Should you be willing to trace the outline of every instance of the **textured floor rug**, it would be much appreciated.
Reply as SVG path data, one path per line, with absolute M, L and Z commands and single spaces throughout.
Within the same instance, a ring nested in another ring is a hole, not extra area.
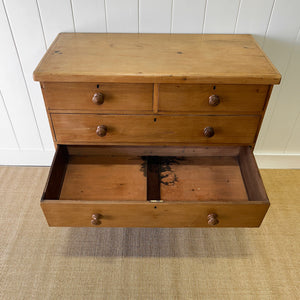
M 47 176 L 49 168 L 35 167 L 0 167 L 0 299 L 118 299 L 122 300 L 129 299 L 266 299 L 300 299 L 300 237 L 299 233 L 300 201 L 300 170 L 262 170 L 262 175 L 271 203 L 271 207 L 261 227 L 253 229 L 240 228 L 236 229 L 154 229 L 90 228 L 49 228 L 39 206 L 39 201 Z

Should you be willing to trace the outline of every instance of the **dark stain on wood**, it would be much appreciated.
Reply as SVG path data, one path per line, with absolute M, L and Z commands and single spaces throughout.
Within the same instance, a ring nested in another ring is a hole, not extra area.
M 147 157 L 142 156 L 141 158 L 143 161 L 141 165 L 140 170 L 143 174 L 145 178 L 146 177 L 147 179 Z
M 176 182 L 178 182 L 177 176 L 171 169 L 170 171 L 166 171 L 163 175 L 161 172 L 160 177 L 160 182 L 165 185 L 169 186 L 171 185 L 175 185 Z
M 181 163 L 179 162 L 184 160 L 184 158 L 182 157 L 161 157 L 160 172 L 160 180 L 161 184 L 167 185 L 167 186 L 171 185 L 175 185 L 178 180 L 178 178 L 175 172 L 172 167 L 172 165 L 176 164 L 177 165 Z
M 152 168 L 154 165 L 157 166 L 155 174 L 156 173 L 158 172 L 159 179 L 159 183 L 161 184 L 168 185 L 166 186 L 175 185 L 177 181 L 178 183 L 178 178 L 173 168 L 172 169 L 172 165 L 179 165 L 184 159 L 184 157 L 167 156 L 163 157 L 157 156 L 141 156 L 142 161 L 143 161 L 141 165 L 140 170 L 147 179 L 147 182 L 152 180 L 153 179 L 149 178 L 149 174 L 152 174 Z

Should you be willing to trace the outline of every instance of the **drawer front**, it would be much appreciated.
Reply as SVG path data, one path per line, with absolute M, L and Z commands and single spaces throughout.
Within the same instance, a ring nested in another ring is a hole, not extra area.
M 169 84 L 160 84 L 159 89 L 159 112 L 198 112 L 229 113 L 233 112 L 254 113 L 262 112 L 269 87 L 265 85 L 197 85 L 187 84 L 183 85 Z
M 254 143 L 256 133 L 260 118 L 260 116 L 181 116 L 119 115 L 74 114 L 51 114 L 51 116 L 57 142 L 63 144 L 77 144 L 91 143 L 95 144 L 118 143 L 134 144 L 155 143 L 165 144 L 170 143 L 201 144 L 250 144 Z
M 152 104 L 153 84 L 147 84 L 103 83 L 98 84 L 94 83 L 62 83 L 51 82 L 47 83 L 44 83 L 42 89 L 46 105 L 49 110 L 73 110 L 101 112 L 114 111 L 152 111 Z
M 208 224 L 208 215 L 216 213 L 219 223 L 213 227 L 256 227 L 260 225 L 269 207 L 269 203 L 247 203 L 235 204 L 229 203 L 225 204 L 201 203 L 111 203 L 107 204 L 91 203 L 78 203 L 78 201 L 50 200 L 46 200 L 41 203 L 41 205 L 49 225 L 54 226 L 87 227 L 208 227 L 213 226 Z M 99 214 L 101 223 L 95 226 L 91 223 L 93 214 Z

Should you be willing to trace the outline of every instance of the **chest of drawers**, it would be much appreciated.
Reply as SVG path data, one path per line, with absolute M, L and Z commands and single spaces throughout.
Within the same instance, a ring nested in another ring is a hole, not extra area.
M 34 72 L 34 79 L 40 82 L 56 149 L 55 155 L 41 202 L 41 207 L 50 226 L 149 227 L 254 227 L 260 225 L 269 207 L 269 202 L 253 154 L 253 150 L 273 85 L 280 83 L 280 75 L 250 35 L 201 35 L 61 33 L 55 40 Z

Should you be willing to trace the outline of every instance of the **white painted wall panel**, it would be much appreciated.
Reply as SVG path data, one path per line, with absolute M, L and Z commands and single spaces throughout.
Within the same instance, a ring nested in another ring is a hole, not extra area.
M 235 30 L 235 33 L 248 33 L 254 35 L 254 36 L 258 43 L 262 46 L 264 41 L 264 37 L 268 26 L 271 14 L 275 0 L 241 0 L 238 18 Z
M 265 149 L 272 149 L 272 152 L 280 153 L 284 152 L 288 142 L 292 133 L 293 127 L 300 112 L 300 97 L 298 93 L 300 74 L 300 30 L 298 33 L 298 37 L 289 61 L 284 80 L 281 85 L 281 88 L 278 95 L 278 100 L 270 121 L 268 134 L 265 136 L 264 141 Z M 300 133 L 299 138 L 300 140 Z
M 174 0 L 173 5 L 173 11 L 172 24 L 171 33 L 202 33 L 203 29 L 203 25 L 206 5 L 206 0 L 188 0 L 190 1 L 182 0 Z
M 206 13 L 203 32 L 206 33 L 234 33 L 236 23 L 238 15 L 240 0 L 208 0 L 206 7 Z
M 261 167 L 299 167 L 300 147 L 300 98 L 299 94 L 300 62 L 299 35 L 300 21 L 300 0 L 188 0 L 50 0 L 1 0 L 0 5 L 0 36 L 1 40 L 0 55 L 0 104 L 0 164 L 49 164 L 53 153 L 52 140 L 39 85 L 32 80 L 32 73 L 41 57 L 59 32 L 126 32 L 181 33 L 252 33 L 283 76 L 281 86 L 275 86 L 257 143 L 255 150 Z
M 125 0 L 121 1 L 117 0 L 105 0 L 106 8 L 107 30 L 109 32 L 125 32 L 129 33 L 138 32 L 138 0 Z
M 30 98 L 33 108 L 39 131 L 42 132 L 41 137 L 44 149 L 54 149 L 53 143 L 43 99 L 40 89 L 39 83 L 32 80 L 32 72 L 35 68 L 44 54 L 46 50 L 45 42 L 41 25 L 39 13 L 35 0 L 24 0 L 20 2 L 19 0 L 4 0 L 8 17 L 18 52 Z M 24 19 L 26 25 L 24 27 Z
M 299 30 L 300 22 L 299 14 L 300 10 L 300 0 L 276 0 L 270 22 L 267 32 L 263 48 L 271 60 L 282 74 L 284 74 L 286 70 L 288 61 L 289 61 L 291 52 Z
M 300 112 L 298 115 L 292 131 L 291 134 L 289 141 L 288 141 L 285 153 L 290 154 L 299 154 L 300 144 Z
M 0 94 L 0 143 L 0 149 L 17 149 L 19 148 L 15 136 L 12 125 L 10 121 L 9 117 L 2 95 L 1 91 Z
M 265 39 L 263 48 L 266 53 L 274 64 L 282 74 L 283 78 L 280 86 L 275 86 L 267 110 L 262 126 L 256 148 L 256 152 L 279 153 L 285 150 L 280 140 L 281 136 L 276 129 L 278 125 L 277 122 L 283 123 L 284 122 L 295 122 L 295 117 L 292 110 L 289 110 L 290 114 L 285 120 L 286 115 L 280 116 L 281 110 L 277 106 L 278 102 L 286 101 L 286 97 L 294 97 L 295 89 L 286 86 L 286 74 L 297 37 L 300 25 L 299 10 L 300 12 L 300 1 L 296 0 L 290 0 L 288 6 L 286 0 L 276 0 Z M 278 117 L 273 118 L 273 114 L 276 109 Z
M 0 49 L 0 89 L 16 135 L 18 143 L 23 149 L 42 149 L 41 141 L 31 103 L 28 95 L 28 91 L 25 83 L 22 69 L 20 65 L 18 54 L 16 50 L 14 41 L 12 37 L 11 32 L 3 3 L 1 0 L 0 5 L 0 40 L 2 41 Z
M 75 32 L 106 32 L 106 22 L 105 5 L 104 0 L 72 0 L 73 16 L 74 14 Z
M 145 0 L 139 0 L 139 32 L 146 33 L 171 33 L 172 6 L 173 2 L 172 0 L 151 0 L 153 1 Z
M 74 32 L 74 25 L 72 9 L 70 0 L 37 0 L 38 5 L 40 12 L 42 23 L 46 40 L 47 47 L 49 47 L 59 32 Z

